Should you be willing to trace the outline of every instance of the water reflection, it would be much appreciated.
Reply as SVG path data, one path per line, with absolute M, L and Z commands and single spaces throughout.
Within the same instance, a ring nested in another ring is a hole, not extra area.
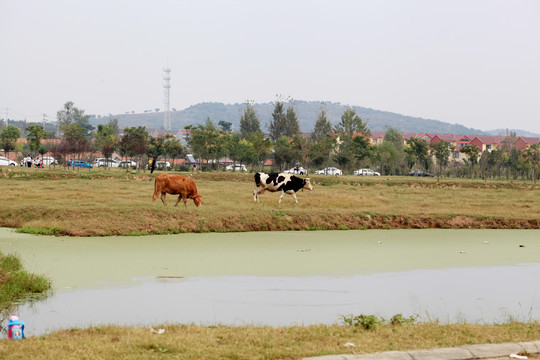
M 374 314 L 388 318 L 397 313 L 406 315 L 419 314 L 423 320 L 436 319 L 446 323 L 462 321 L 478 323 L 489 323 L 506 321 L 510 318 L 521 321 L 540 320 L 540 281 L 540 264 L 526 264 L 517 266 L 424 270 L 341 277 L 289 277 L 227 276 L 176 279 L 136 278 L 131 283 L 111 288 L 74 290 L 57 294 L 42 302 L 22 307 L 18 313 L 26 321 L 28 335 L 38 335 L 57 328 L 83 327 L 102 324 L 137 325 L 147 326 L 170 323 L 285 326 L 297 324 L 337 323 L 341 315 L 354 314 Z

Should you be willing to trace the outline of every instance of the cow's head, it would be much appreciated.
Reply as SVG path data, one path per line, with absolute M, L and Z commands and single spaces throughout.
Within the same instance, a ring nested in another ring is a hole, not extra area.
M 196 194 L 198 195 L 192 196 L 190 196 L 191 200 L 192 198 L 194 202 L 197 207 L 199 207 L 201 205 L 202 201 L 202 195 Z
M 304 180 L 304 184 L 303 188 L 304 188 L 311 191 L 313 190 L 313 187 L 311 183 L 309 178 L 305 178 Z

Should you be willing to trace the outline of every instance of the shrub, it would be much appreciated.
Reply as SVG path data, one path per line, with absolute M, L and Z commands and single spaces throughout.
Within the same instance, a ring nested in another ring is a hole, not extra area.
M 380 318 L 374 315 L 367 315 L 361 314 L 356 316 L 351 315 L 347 316 L 342 316 L 343 322 L 347 325 L 355 327 L 362 327 L 367 330 L 374 330 L 378 324 L 381 324 L 385 322 L 385 318 Z

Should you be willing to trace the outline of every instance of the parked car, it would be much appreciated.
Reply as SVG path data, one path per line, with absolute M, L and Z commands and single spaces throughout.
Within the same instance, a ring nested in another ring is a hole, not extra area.
M 43 165 L 58 165 L 58 161 L 52 157 L 42 157 Z
M 73 160 L 69 160 L 67 164 L 68 167 L 80 167 L 89 168 L 93 168 L 92 164 L 89 163 L 82 160 L 76 159 L 71 159 Z
M 229 165 L 225 167 L 225 170 L 230 171 L 237 171 L 246 172 L 248 171 L 245 165 L 241 164 L 237 164 L 233 165 Z
M 353 174 L 359 176 L 380 176 L 380 173 L 370 169 L 361 169 L 353 171 Z
M 164 169 L 169 170 L 171 169 L 171 165 L 170 162 L 166 161 L 157 161 L 156 164 L 156 169 L 162 170 Z
M 3 156 L 0 156 L 0 165 L 9 166 L 17 166 L 17 162 L 14 161 L 7 158 Z
M 135 162 L 131 160 L 121 160 L 119 163 L 119 167 L 121 167 L 125 168 L 129 167 L 133 168 L 136 167 L 136 162 Z
M 315 174 L 330 175 L 342 175 L 342 170 L 339 169 L 334 167 L 330 167 L 315 171 Z
M 434 177 L 434 175 L 428 172 L 425 172 L 421 170 L 414 170 L 416 171 L 412 171 L 407 175 L 411 176 L 428 177 Z
M 94 161 L 94 166 L 99 167 L 106 167 L 104 166 L 111 167 L 119 167 L 119 161 L 112 159 L 108 159 L 108 160 L 104 158 L 96 158 Z
M 308 173 L 306 169 L 300 166 L 298 167 L 294 167 L 288 170 L 285 170 L 284 173 L 291 174 L 307 175 Z

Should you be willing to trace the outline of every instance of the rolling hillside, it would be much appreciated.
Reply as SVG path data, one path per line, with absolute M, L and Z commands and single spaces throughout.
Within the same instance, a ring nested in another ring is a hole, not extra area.
M 462 134 L 488 134 L 488 132 L 466 127 L 458 124 L 452 124 L 434 120 L 413 117 L 385 111 L 378 110 L 357 106 L 352 106 L 363 120 L 368 122 L 369 128 L 373 131 L 381 131 L 388 127 L 393 127 L 405 132 L 451 133 Z M 227 104 L 211 102 L 213 103 L 201 103 L 180 111 L 171 111 L 171 123 L 173 130 L 183 129 L 187 125 L 204 124 L 208 117 L 217 125 L 220 120 L 233 123 L 233 130 L 238 130 L 240 117 L 245 108 L 245 104 Z M 299 119 L 301 131 L 306 132 L 312 131 L 320 110 L 326 110 L 328 118 L 332 124 L 337 124 L 348 106 L 337 103 L 295 100 L 292 104 L 287 102 L 286 106 L 292 105 Z M 111 115 L 118 119 L 120 127 L 144 126 L 148 128 L 160 128 L 164 117 L 164 112 L 152 112 L 154 113 L 126 114 Z M 275 103 L 254 104 L 261 124 L 261 130 L 267 131 Z M 96 118 L 92 116 L 91 122 L 94 126 L 108 122 L 109 117 Z M 524 131 L 517 136 L 522 135 L 536 136 Z

